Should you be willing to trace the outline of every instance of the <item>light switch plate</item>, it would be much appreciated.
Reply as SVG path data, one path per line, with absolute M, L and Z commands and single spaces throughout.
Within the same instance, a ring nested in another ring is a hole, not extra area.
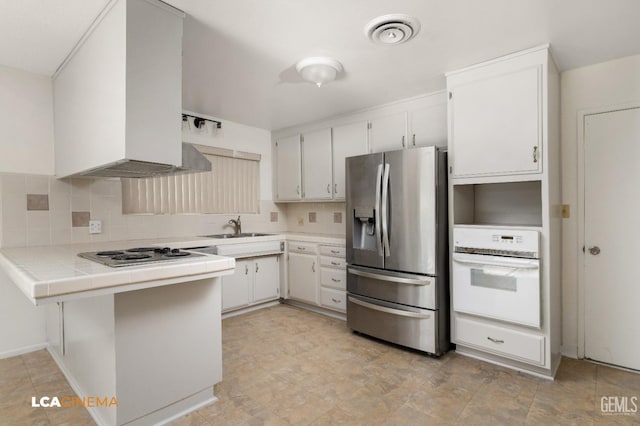
M 99 234 L 102 232 L 101 228 L 102 224 L 102 220 L 90 220 L 89 223 L 89 233 L 92 234 Z

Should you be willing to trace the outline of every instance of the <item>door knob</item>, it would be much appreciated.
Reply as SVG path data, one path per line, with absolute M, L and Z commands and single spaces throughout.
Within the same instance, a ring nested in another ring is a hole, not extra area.
M 597 255 L 600 254 L 600 248 L 598 246 L 594 246 L 589 248 L 589 253 L 593 255 Z

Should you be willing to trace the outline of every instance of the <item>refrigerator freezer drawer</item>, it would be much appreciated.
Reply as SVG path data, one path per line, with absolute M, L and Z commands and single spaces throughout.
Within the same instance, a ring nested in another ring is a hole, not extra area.
M 382 271 L 370 268 L 348 266 L 347 277 L 347 288 L 348 292 L 358 295 L 380 299 L 391 302 L 428 309 L 437 309 L 436 296 L 436 277 L 387 271 Z
M 357 296 L 349 294 L 347 298 L 347 324 L 352 330 L 404 346 L 439 355 L 439 349 L 436 344 L 436 337 L 437 311 L 427 310 L 409 307 Z

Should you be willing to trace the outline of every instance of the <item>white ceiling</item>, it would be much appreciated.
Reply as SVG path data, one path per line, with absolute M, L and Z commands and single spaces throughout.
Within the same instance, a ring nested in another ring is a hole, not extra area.
M 564 70 L 640 53 L 640 0 L 393 0 L 335 0 L 310 1 L 282 0 L 166 0 L 187 13 L 184 34 L 183 107 L 187 109 L 267 129 L 277 129 L 444 88 L 444 72 L 548 42 L 560 69 Z M 0 0 L 0 64 L 50 76 L 108 0 Z M 423 26 L 419 35 L 409 43 L 396 46 L 374 46 L 363 36 L 363 28 L 370 19 L 387 13 L 404 13 L 417 17 Z M 294 69 L 296 61 L 311 55 L 329 55 L 341 61 L 345 71 L 337 81 L 321 88 L 301 82 Z

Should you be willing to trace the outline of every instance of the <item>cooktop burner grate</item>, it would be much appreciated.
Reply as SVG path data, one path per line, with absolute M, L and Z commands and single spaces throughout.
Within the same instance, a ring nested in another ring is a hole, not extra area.
M 183 251 L 179 249 L 172 249 L 168 247 L 136 247 L 128 249 L 79 253 L 78 256 L 90 260 L 112 267 L 133 266 L 145 265 L 149 263 L 155 263 L 175 261 L 182 259 L 205 256 L 202 254 Z

